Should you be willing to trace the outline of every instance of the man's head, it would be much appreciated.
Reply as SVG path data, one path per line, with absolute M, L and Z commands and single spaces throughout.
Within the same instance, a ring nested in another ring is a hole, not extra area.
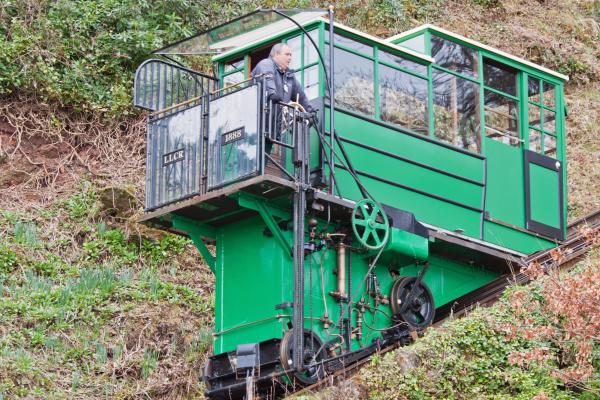
M 288 69 L 291 61 L 292 56 L 291 49 L 287 44 L 283 43 L 277 43 L 271 48 L 270 56 L 279 68 L 284 71 Z

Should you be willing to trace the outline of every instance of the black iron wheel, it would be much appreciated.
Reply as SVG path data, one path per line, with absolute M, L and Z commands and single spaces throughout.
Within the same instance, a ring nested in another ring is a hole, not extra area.
M 395 282 L 392 287 L 390 297 L 391 308 L 395 319 L 406 322 L 410 326 L 418 329 L 422 329 L 428 326 L 432 323 L 435 313 L 435 306 L 433 296 L 430 289 L 422 280 L 417 287 L 414 287 L 417 279 L 416 277 L 402 277 Z M 409 297 L 412 290 L 412 295 L 409 299 Z
M 287 377 L 293 380 L 292 385 L 303 387 L 313 384 L 324 378 L 324 370 L 323 366 L 320 362 L 325 358 L 325 349 L 319 337 L 313 331 L 304 330 L 304 361 L 305 369 L 302 371 L 295 371 Z M 293 359 L 293 337 L 292 330 L 286 332 L 281 342 L 280 355 L 283 368 L 287 370 L 292 369 Z

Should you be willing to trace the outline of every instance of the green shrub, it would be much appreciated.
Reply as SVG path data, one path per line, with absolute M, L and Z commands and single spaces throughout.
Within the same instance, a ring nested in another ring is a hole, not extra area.
M 6 246 L 0 245 L 0 273 L 7 273 L 11 272 L 17 264 L 17 257 L 16 253 Z
M 72 107 L 78 111 L 94 111 L 112 116 L 131 113 L 131 92 L 133 76 L 136 67 L 148 56 L 150 51 L 171 42 L 181 39 L 240 12 L 241 7 L 248 11 L 257 6 L 260 2 L 245 2 L 240 4 L 192 2 L 185 0 L 160 0 L 152 1 L 120 0 L 94 0 L 86 1 L 66 0 L 48 1 L 20 0 L 8 0 L 0 3 L 0 94 L 7 94 L 17 92 L 34 94 L 43 101 L 52 101 Z

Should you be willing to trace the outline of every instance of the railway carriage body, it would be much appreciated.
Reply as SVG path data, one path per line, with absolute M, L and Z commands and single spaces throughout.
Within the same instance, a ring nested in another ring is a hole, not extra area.
M 242 397 L 251 389 L 270 394 L 312 382 L 383 347 L 410 341 L 411 331 L 420 331 L 466 298 L 519 267 L 523 256 L 552 247 L 565 238 L 566 180 L 563 85 L 567 77 L 429 24 L 384 40 L 357 31 L 321 17 L 319 12 L 259 11 L 155 52 L 168 57 L 212 52 L 216 76 L 207 76 L 166 61 L 148 60 L 136 72 L 135 103 L 149 110 L 146 212 L 144 222 L 191 238 L 215 275 L 214 353 L 204 370 L 210 398 Z M 263 77 L 249 80 L 251 70 L 268 52 L 273 43 L 286 41 L 293 50 L 292 67 L 317 113 L 314 117 L 288 105 L 272 104 L 264 97 Z M 215 244 L 214 256 L 206 245 Z

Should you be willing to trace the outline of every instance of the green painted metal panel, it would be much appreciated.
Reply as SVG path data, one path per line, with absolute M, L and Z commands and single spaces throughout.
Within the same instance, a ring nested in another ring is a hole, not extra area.
M 275 307 L 293 300 L 293 268 L 292 261 L 279 246 L 276 239 L 264 234 L 265 223 L 260 217 L 256 216 L 224 226 L 217 231 L 217 243 L 215 325 L 215 354 L 234 350 L 238 344 L 259 342 L 273 338 L 281 338 L 291 320 L 292 307 Z M 356 305 L 348 309 L 347 303 L 341 303 L 329 293 L 338 291 L 336 247 L 324 249 L 307 257 L 305 264 L 305 328 L 313 330 L 325 341 L 340 335 L 341 320 L 350 317 L 355 328 L 358 316 Z M 495 279 L 496 275 L 479 267 L 450 260 L 431 254 L 427 257 L 431 266 L 424 279 L 432 291 L 438 307 Z M 373 298 L 364 295 L 367 289 L 365 277 L 369 269 L 370 255 L 348 251 L 347 257 L 351 271 L 347 276 L 346 294 L 356 302 L 363 300 L 369 302 L 372 311 L 362 316 L 364 334 L 360 341 L 356 338 L 352 340 L 351 349 L 356 350 L 380 336 L 380 332 L 369 330 L 367 326 L 382 329 L 391 326 L 389 304 L 375 303 Z M 381 262 L 373 268 L 381 294 L 388 295 L 397 276 L 392 270 L 404 275 L 416 275 L 421 268 L 414 265 L 415 260 L 408 257 L 399 265 Z M 333 324 L 326 329 L 321 321 L 326 316 Z M 425 243 L 417 252 L 427 255 Z M 320 229 L 326 226 L 326 221 L 319 221 Z M 285 235 L 291 239 L 291 231 L 284 231 Z
M 524 186 L 523 157 L 522 150 L 499 142 L 492 139 L 485 138 L 488 167 L 487 187 L 486 196 L 486 210 L 492 218 L 520 227 L 525 228 L 525 203 Z M 505 247 L 514 248 L 519 243 L 507 243 Z M 486 240 L 491 239 L 485 236 Z
M 482 159 L 477 157 L 462 153 L 434 142 L 430 142 L 417 137 L 402 133 L 393 129 L 378 125 L 372 122 L 346 114 L 336 110 L 335 115 L 335 127 L 338 135 L 370 146 L 382 148 L 389 152 L 470 179 L 481 182 L 483 178 Z M 327 108 L 325 126 L 329 125 L 329 112 Z
M 453 200 L 457 202 L 477 208 L 481 208 L 482 186 L 439 173 L 408 162 L 377 153 L 363 147 L 349 143 L 344 145 L 355 169 L 373 175 L 408 186 L 415 189 Z M 373 143 L 373 147 L 383 147 L 384 152 L 386 147 L 384 143 L 379 144 Z
M 461 263 L 434 255 L 430 255 L 429 260 L 429 268 L 423 279 L 430 288 L 434 298 L 436 308 L 448 303 L 463 295 L 468 293 L 496 279 L 499 275 L 489 271 L 479 266 Z M 400 269 L 401 276 L 416 276 L 420 271 L 422 267 L 411 265 Z
M 560 210 L 557 184 L 558 180 L 557 172 L 553 170 L 548 169 L 536 164 L 529 163 L 530 172 L 530 195 L 531 219 L 538 222 L 557 228 L 560 228 L 560 214 L 563 210 Z
M 291 260 L 281 249 L 276 240 L 263 234 L 265 225 L 260 217 L 255 217 L 227 225 L 220 229 L 218 236 L 217 279 L 216 289 L 215 352 L 217 354 L 235 349 L 237 344 L 258 342 L 270 338 L 282 338 L 284 320 L 276 318 L 281 312 L 275 309 L 275 305 L 291 300 L 292 278 Z M 284 232 L 291 241 L 291 232 Z M 243 327 L 239 325 L 252 323 Z M 235 328 L 229 332 L 225 330 Z
M 478 238 L 480 233 L 480 213 L 439 200 L 381 182 L 374 179 L 362 176 L 361 180 L 371 194 L 380 202 L 394 207 L 412 212 L 419 221 L 438 226 L 451 231 L 460 230 L 465 235 Z M 362 197 L 354 181 L 348 172 L 338 168 L 336 172 L 336 179 L 341 188 L 342 197 L 358 200 Z
M 497 245 L 512 249 L 525 254 L 529 254 L 556 246 L 556 243 L 546 239 L 536 236 L 502 225 L 489 221 L 485 221 L 484 226 L 484 235 L 486 241 Z

